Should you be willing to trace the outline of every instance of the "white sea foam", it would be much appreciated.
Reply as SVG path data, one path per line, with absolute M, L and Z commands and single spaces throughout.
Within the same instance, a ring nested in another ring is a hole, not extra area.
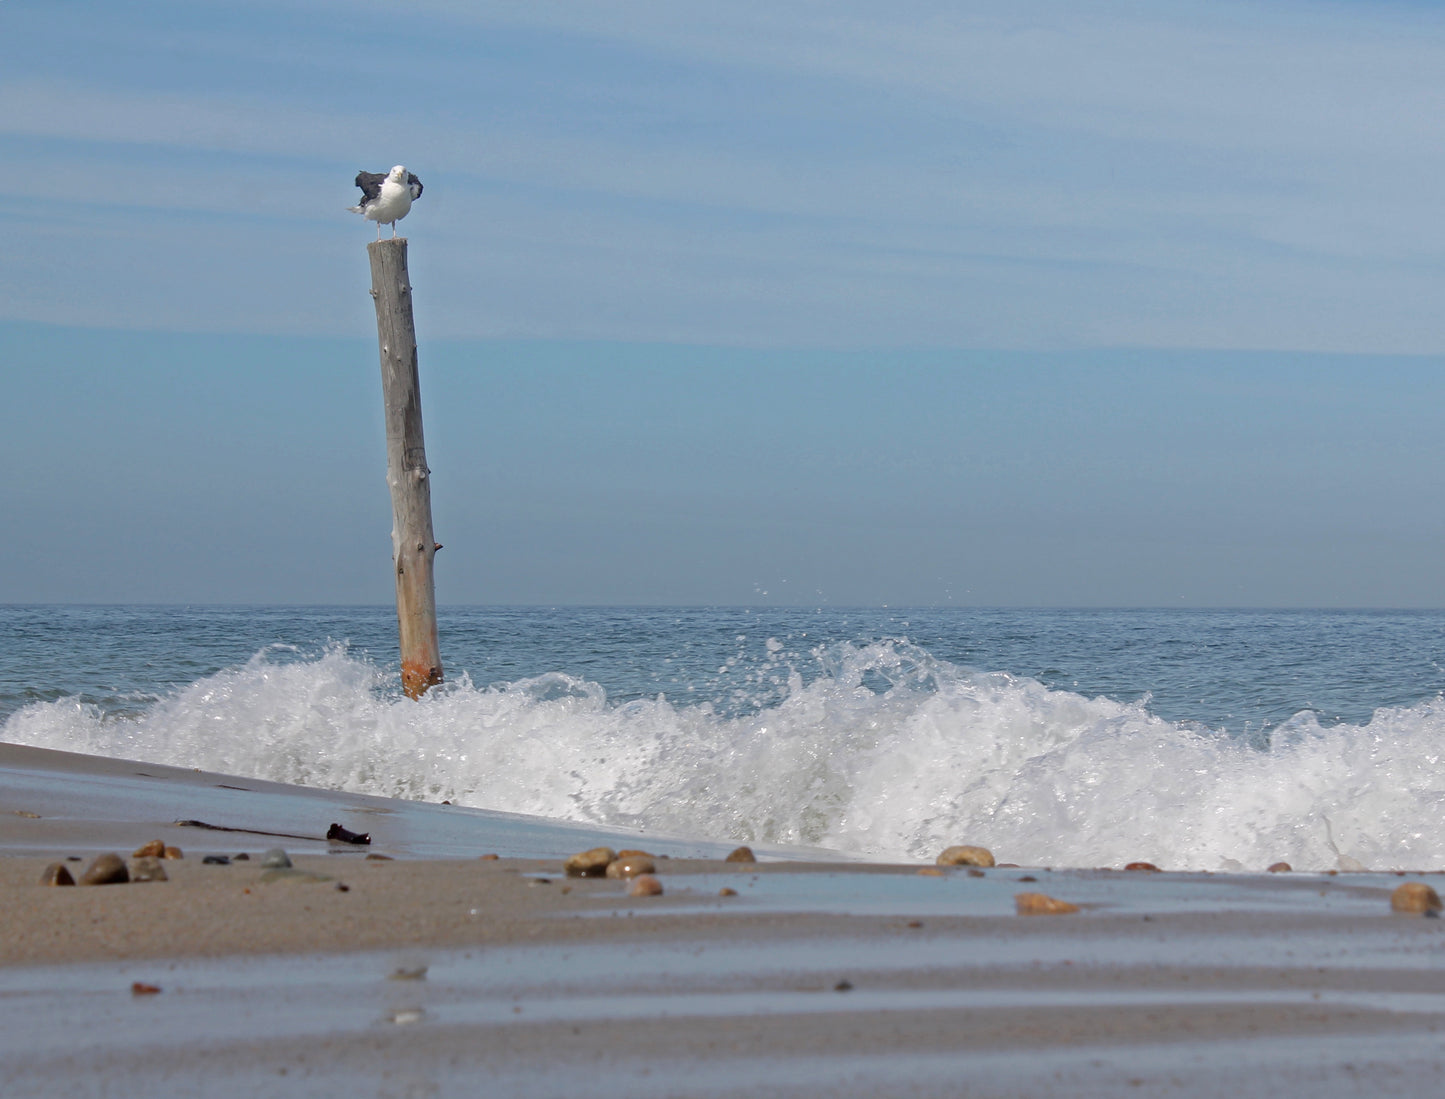
M 597 685 L 558 672 L 485 689 L 460 678 L 414 702 L 398 696 L 382 671 L 336 646 L 314 661 L 282 662 L 269 652 L 177 691 L 137 717 L 115 717 L 73 700 L 32 704 L 9 717 L 0 735 L 14 743 L 175 764 L 306 785 L 480 807 L 715 839 L 831 847 L 861 857 L 927 859 L 949 843 L 985 843 L 1003 860 L 1035 865 L 1104 866 L 1143 858 L 1169 868 L 1260 868 L 1282 858 L 1301 868 L 1330 868 L 1352 858 L 1373 869 L 1445 867 L 1445 832 L 1438 827 L 1445 798 L 1445 703 L 1378 711 L 1367 724 L 1323 728 L 1307 713 L 1278 728 L 1263 750 L 1198 727 L 1163 721 L 1149 713 L 1147 699 L 1130 704 L 1046 688 L 1032 679 L 960 669 L 900 640 L 820 651 L 826 674 L 808 684 L 779 663 L 786 687 L 781 701 L 738 717 L 658 698 L 614 704 Z

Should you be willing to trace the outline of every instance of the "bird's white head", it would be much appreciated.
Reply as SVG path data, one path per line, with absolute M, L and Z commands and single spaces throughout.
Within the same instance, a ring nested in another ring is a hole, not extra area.
M 392 168 L 389 173 L 389 178 L 392 182 L 399 183 L 405 183 L 407 179 L 408 175 L 407 169 L 401 165 L 397 165 Z

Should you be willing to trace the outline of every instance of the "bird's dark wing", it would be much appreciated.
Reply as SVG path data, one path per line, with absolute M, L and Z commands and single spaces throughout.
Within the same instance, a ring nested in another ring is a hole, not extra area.
M 412 200 L 418 199 L 423 194 L 423 185 L 417 176 L 413 173 L 408 173 L 408 183 Z
M 374 200 L 379 197 L 381 185 L 388 176 L 384 173 L 374 173 L 362 171 L 356 176 L 355 183 L 362 191 L 364 200 Z

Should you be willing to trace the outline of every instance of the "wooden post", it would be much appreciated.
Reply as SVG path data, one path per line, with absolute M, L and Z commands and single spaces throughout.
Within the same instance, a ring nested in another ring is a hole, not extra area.
M 393 508 L 392 535 L 403 689 L 410 698 L 418 698 L 432 685 L 443 681 L 437 634 L 433 563 L 437 545 L 434 541 L 430 501 L 429 474 L 425 456 L 415 334 L 405 238 L 389 238 L 368 244 L 378 331 L 385 414 L 389 484 Z

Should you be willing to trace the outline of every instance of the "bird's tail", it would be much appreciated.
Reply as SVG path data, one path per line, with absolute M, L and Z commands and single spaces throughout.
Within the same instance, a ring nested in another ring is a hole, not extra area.
M 365 212 L 362 206 L 359 205 L 346 208 L 347 212 L 352 212 L 361 215 Z

